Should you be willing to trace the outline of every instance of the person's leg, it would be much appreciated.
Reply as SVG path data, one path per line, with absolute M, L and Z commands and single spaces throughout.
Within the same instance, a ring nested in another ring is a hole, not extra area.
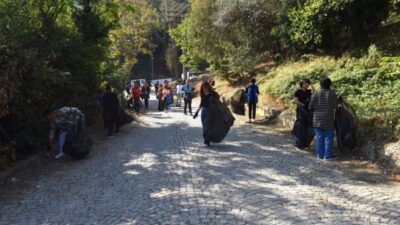
M 334 130 L 325 130 L 325 136 L 324 157 L 326 159 L 332 159 L 336 157 L 333 154 L 333 144 L 334 134 Z
M 256 114 L 256 110 L 257 106 L 256 108 L 257 105 L 254 101 L 253 106 L 253 120 L 255 120 Z
M 184 114 L 187 114 L 187 110 L 188 102 L 185 98 L 184 100 Z
M 119 133 L 119 123 L 120 125 L 119 117 L 119 113 L 117 109 L 114 115 L 114 122 L 116 129 L 116 133 Z
M 65 155 L 64 153 L 64 149 L 65 143 L 67 132 L 61 132 L 59 135 L 59 152 L 55 157 L 56 159 L 60 158 Z
M 316 139 L 317 143 L 317 156 L 319 159 L 323 159 L 324 158 L 325 150 L 324 130 L 319 128 L 315 128 Z
M 248 104 L 249 112 L 248 113 L 249 121 L 251 121 L 252 109 L 252 103 L 249 102 Z
M 192 101 L 190 100 L 188 100 L 189 112 L 191 116 L 192 114 Z
M 201 113 L 201 119 L 203 127 L 204 127 L 208 114 L 208 109 L 207 107 L 203 107 Z M 204 143 L 205 145 L 210 146 L 210 141 L 206 139 L 205 138 Z
M 113 120 L 112 116 L 113 117 L 111 112 L 108 112 L 106 116 L 107 120 L 108 135 L 106 136 L 112 136 L 113 124 Z

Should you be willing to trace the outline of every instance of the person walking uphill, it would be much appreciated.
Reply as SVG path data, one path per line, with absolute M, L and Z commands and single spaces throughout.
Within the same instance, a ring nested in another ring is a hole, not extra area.
M 249 123 L 253 122 L 255 121 L 257 104 L 258 102 L 259 89 L 257 85 L 256 84 L 256 80 L 254 79 L 252 79 L 249 85 L 246 89 L 248 103 L 249 113 Z
M 315 129 L 316 138 L 317 142 L 317 159 L 332 160 L 336 159 L 333 153 L 332 148 L 333 148 L 334 130 L 335 111 L 338 106 L 338 101 L 336 93 L 330 89 L 332 82 L 329 78 L 322 78 L 320 81 L 321 90 L 317 91 L 311 98 L 309 106 L 310 111 L 314 113 L 313 118 L 313 126 Z
M 119 131 L 119 101 L 117 95 L 112 91 L 111 86 L 108 85 L 106 88 L 106 92 L 103 97 L 103 108 L 105 115 L 105 116 L 107 123 L 108 133 L 105 137 L 109 138 L 113 137 L 113 132 L 114 126 L 115 124 L 115 130 L 117 134 Z
M 214 90 L 208 82 L 204 82 L 201 86 L 200 91 L 201 102 L 198 109 L 193 117 L 195 119 L 196 119 L 200 110 L 201 110 L 201 120 L 203 127 L 203 129 L 207 118 L 210 105 L 211 98 L 216 97 L 214 98 L 218 98 L 219 97 L 218 93 L 214 91 Z M 211 143 L 210 140 L 205 139 L 204 142 L 205 145 L 210 146 Z
M 54 111 L 50 109 L 45 109 L 44 114 L 50 122 L 49 145 L 48 150 L 51 150 L 51 147 L 54 141 L 55 136 L 57 129 L 59 132 L 59 153 L 54 157 L 57 159 L 62 157 L 65 155 L 64 148 L 67 136 L 69 132 L 77 131 L 78 126 L 84 127 L 85 123 L 85 117 L 83 113 L 77 108 L 71 107 L 63 107 Z

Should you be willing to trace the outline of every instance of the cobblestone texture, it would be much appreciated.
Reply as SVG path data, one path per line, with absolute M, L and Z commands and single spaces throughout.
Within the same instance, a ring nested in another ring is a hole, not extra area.
M 400 224 L 400 194 L 398 186 L 389 183 L 374 184 L 353 180 L 342 173 L 333 163 L 317 161 L 311 154 L 294 150 L 290 143 L 284 136 L 265 129 L 261 130 L 247 125 L 235 126 L 223 143 L 207 148 L 202 145 L 200 121 L 184 115 L 178 108 L 169 113 L 149 112 L 142 119 L 142 123 L 124 128 L 124 132 L 113 139 L 97 143 L 89 158 L 82 161 L 64 160 L 60 166 L 47 174 L 35 178 L 37 182 L 26 187 L 0 193 L 0 224 L 107 224 L 139 224 L 143 225 L 164 224 L 306 224 Z M 7 184 L 7 188 L 13 188 L 12 184 Z

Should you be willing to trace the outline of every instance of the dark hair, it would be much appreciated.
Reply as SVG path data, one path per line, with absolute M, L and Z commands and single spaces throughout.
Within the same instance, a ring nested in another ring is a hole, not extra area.
M 107 91 L 111 91 L 111 85 L 107 85 L 106 88 Z
M 254 84 L 256 83 L 256 79 L 252 78 L 254 79 L 251 79 L 251 83 L 255 83 Z
M 332 81 L 328 78 L 327 77 L 323 77 L 322 79 L 321 77 L 320 84 L 321 88 L 324 89 L 330 89 L 331 85 L 332 85 Z
M 299 84 L 301 88 L 304 84 L 311 84 L 311 81 L 308 79 L 304 79 L 299 82 Z
M 200 89 L 200 95 L 203 99 L 204 95 L 205 97 L 204 88 L 207 88 L 209 91 L 211 96 L 212 95 L 219 97 L 217 96 L 219 96 L 217 92 L 213 89 L 209 82 L 203 82 Z
M 45 108 L 42 112 L 42 114 L 44 117 L 48 116 L 48 115 L 53 113 L 55 111 L 50 107 Z

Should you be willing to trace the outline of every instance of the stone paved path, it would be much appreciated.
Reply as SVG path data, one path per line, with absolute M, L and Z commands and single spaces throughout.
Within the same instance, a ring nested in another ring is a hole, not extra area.
M 82 161 L 65 160 L 57 163 L 53 170 L 40 176 L 34 177 L 35 183 L 22 187 L 9 183 L 0 188 L 0 224 L 72 224 L 144 224 L 324 224 L 400 224 L 400 189 L 396 185 L 388 183 L 374 184 L 353 180 L 342 173 L 334 163 L 317 161 L 311 154 L 294 150 L 287 138 L 271 131 L 252 128 L 247 125 L 236 125 L 223 143 L 207 148 L 202 146 L 200 121 L 183 115 L 178 108 L 169 113 L 150 112 L 142 117 L 142 123 L 126 127 L 123 133 L 110 140 L 99 140 L 89 158 Z

